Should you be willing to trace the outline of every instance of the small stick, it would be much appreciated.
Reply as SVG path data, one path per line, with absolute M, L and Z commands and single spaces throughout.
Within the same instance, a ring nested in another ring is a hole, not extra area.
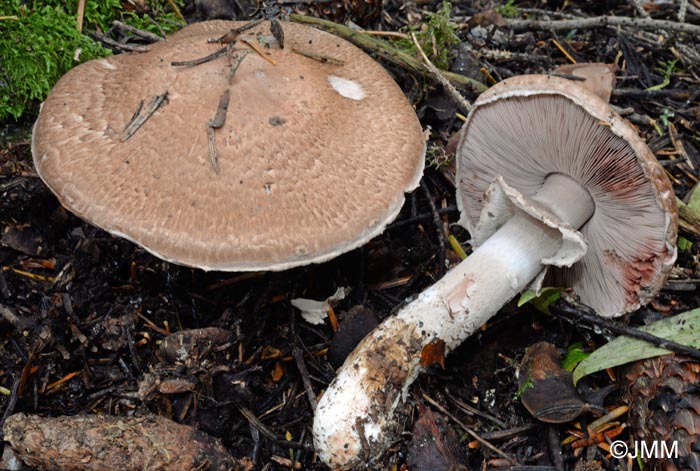
M 133 123 L 138 117 L 142 110 L 144 104 L 144 100 L 140 100 L 131 118 L 127 124 L 124 128 L 123 132 L 133 124 Z
M 218 160 L 218 153 L 216 149 L 215 138 L 215 129 L 221 128 L 225 124 L 226 116 L 230 99 L 230 90 L 228 89 L 221 95 L 216 114 L 213 119 L 209 121 L 207 125 L 208 146 L 211 164 L 216 174 L 219 174 L 220 170 Z
M 218 58 L 222 56 L 227 53 L 227 49 L 228 48 L 224 47 L 219 49 L 213 53 L 203 57 L 197 59 L 182 61 L 172 61 L 170 66 L 177 67 L 189 67 L 203 64 L 209 62 Z
M 426 401 L 436 409 L 445 415 L 453 421 L 468 434 L 483 446 L 489 449 L 515 465 L 519 464 L 518 463 L 517 459 L 509 455 L 484 439 L 455 416 L 426 394 L 422 394 L 423 399 Z
M 576 64 L 577 62 L 570 54 L 556 39 L 552 39 L 552 41 L 555 46 L 572 64 Z
M 232 81 L 237 70 L 244 59 L 250 52 L 249 50 L 236 51 L 238 52 L 231 58 L 231 66 L 229 74 L 229 84 Z
M 467 113 L 471 111 L 472 106 L 459 92 L 429 59 L 423 50 L 418 41 L 415 33 L 411 33 L 411 37 L 424 62 L 425 66 L 433 77 L 440 83 L 448 94 L 461 110 Z
M 404 33 L 393 31 L 358 31 L 362 34 L 377 36 L 396 37 L 403 39 L 410 39 L 409 35 Z
M 186 23 L 186 20 L 183 15 L 176 3 L 172 0 L 167 0 L 167 3 L 182 22 Z
M 317 398 L 313 390 L 311 382 L 309 373 L 303 358 L 303 354 L 301 349 L 297 347 L 292 348 L 292 353 L 303 381 L 307 396 L 312 410 L 315 410 L 317 405 Z
M 331 57 L 322 55 L 307 51 L 300 50 L 293 47 L 292 52 L 311 59 L 316 60 L 323 63 L 329 63 L 335 65 L 344 65 L 345 63 L 344 61 Z
M 112 26 L 118 28 L 119 30 L 128 32 L 147 40 L 154 42 L 158 42 L 163 40 L 163 38 L 155 34 L 137 28 L 117 20 L 112 22 Z
M 151 49 L 146 46 L 142 46 L 126 44 L 123 44 L 113 40 L 97 32 L 94 32 L 89 34 L 99 41 L 106 45 L 115 49 L 132 52 L 147 52 Z
M 157 95 L 153 97 L 149 106 L 145 113 L 132 120 L 124 129 L 120 137 L 120 141 L 124 142 L 131 138 L 136 131 L 167 101 L 168 91 L 166 91 L 161 95 Z
M 260 56 L 264 59 L 269 62 L 273 65 L 276 65 L 276 61 L 272 58 L 266 55 L 265 53 L 258 45 L 246 38 L 241 38 L 240 40 L 246 44 L 252 49 Z
M 445 240 L 446 238 L 443 229 L 443 224 L 434 201 L 432 194 L 424 182 L 421 182 L 421 188 L 432 212 L 433 220 L 437 234 L 438 244 L 438 279 L 445 275 L 445 271 L 446 245 Z
M 221 36 L 217 38 L 209 38 L 206 42 L 213 43 L 224 43 L 235 42 L 238 38 L 239 34 L 247 30 L 251 29 L 261 23 L 264 19 L 263 18 L 250 22 L 238 28 L 231 29 L 230 31 Z
M 700 350 L 634 328 L 615 323 L 601 317 L 590 307 L 577 303 L 561 299 L 554 302 L 550 307 L 550 311 L 559 314 L 563 314 L 568 317 L 572 317 L 606 329 L 614 333 L 645 341 L 657 347 L 665 349 L 687 356 L 696 360 L 700 360 Z
M 645 10 L 640 0 L 629 0 L 629 2 L 634 8 L 639 16 L 643 18 L 647 18 L 649 17 L 649 13 Z
M 84 16 L 86 0 L 78 0 L 77 15 L 77 29 L 79 33 L 82 33 L 84 18 Z

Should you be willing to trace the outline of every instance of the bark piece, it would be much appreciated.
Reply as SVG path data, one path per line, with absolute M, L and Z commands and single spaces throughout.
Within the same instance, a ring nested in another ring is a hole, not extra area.
M 156 471 L 227 471 L 244 469 L 240 463 L 230 456 L 219 441 L 188 426 L 180 424 L 159 416 L 135 417 L 122 417 L 97 415 L 85 416 L 66 416 L 51 418 L 22 414 L 17 414 L 8 418 L 3 427 L 5 437 L 27 465 L 44 470 L 69 471 Z

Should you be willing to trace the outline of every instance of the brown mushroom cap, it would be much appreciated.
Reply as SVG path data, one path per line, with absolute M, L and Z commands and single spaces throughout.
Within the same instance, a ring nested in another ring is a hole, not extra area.
M 649 149 L 633 128 L 596 95 L 571 81 L 550 76 L 522 76 L 506 80 L 493 87 L 479 97 L 464 127 L 457 153 L 458 202 L 462 209 L 462 223 L 471 231 L 478 221 L 485 191 L 497 176 L 527 196 L 533 195 L 551 173 L 561 173 L 571 176 L 588 190 L 595 203 L 595 213 L 580 230 L 589 243 L 587 254 L 570 268 L 550 268 L 545 283 L 551 285 L 573 287 L 583 302 L 597 310 L 599 314 L 610 317 L 634 310 L 651 299 L 663 284 L 676 256 L 677 215 L 674 195 L 669 180 Z
M 65 75 L 47 98 L 35 126 L 32 147 L 37 172 L 65 206 L 84 219 L 112 233 L 127 238 L 167 261 L 200 268 L 231 271 L 276 270 L 327 260 L 359 246 L 381 232 L 400 210 L 405 192 L 415 188 L 422 173 L 425 139 L 413 108 L 385 70 L 355 46 L 325 32 L 292 23 L 283 23 L 285 42 L 283 50 L 270 35 L 267 21 L 241 35 L 255 43 L 263 33 L 270 46 L 259 45 L 276 66 L 252 52 L 246 56 L 229 82 L 231 63 L 225 56 L 193 67 L 172 67 L 171 62 L 201 58 L 222 48 L 206 39 L 219 36 L 244 23 L 215 21 L 191 25 L 142 54 L 124 54 L 82 64 Z M 142 99 L 147 109 L 153 97 L 167 93 L 167 101 L 125 142 L 119 137 Z M 228 88 L 231 97 L 224 126 L 214 132 L 220 172 L 214 171 L 208 148 L 208 122 L 214 118 L 221 97 Z M 342 61 L 343 65 L 325 63 L 292 52 L 292 48 Z M 233 49 L 250 49 L 240 40 Z

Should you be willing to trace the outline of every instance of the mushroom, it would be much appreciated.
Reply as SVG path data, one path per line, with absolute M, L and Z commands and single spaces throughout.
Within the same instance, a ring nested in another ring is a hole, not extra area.
M 394 413 L 420 370 L 420 352 L 436 338 L 445 341 L 447 351 L 453 350 L 519 292 L 529 286 L 539 287 L 545 277 L 547 283 L 572 287 L 583 301 L 608 318 L 634 310 L 651 299 L 662 285 L 674 261 L 677 220 L 674 195 L 666 175 L 636 131 L 595 94 L 571 81 L 551 76 L 524 76 L 505 80 L 478 97 L 463 129 L 457 152 L 458 203 L 462 214 L 460 223 L 469 230 L 476 250 L 463 262 L 370 333 L 350 355 L 317 405 L 313 430 L 315 445 L 322 460 L 331 467 L 345 467 L 377 458 L 390 442 L 395 426 Z
M 392 78 L 373 59 L 347 41 L 311 27 L 281 22 L 285 43 L 282 49 L 265 22 L 240 33 L 238 42 L 229 50 L 211 39 L 247 24 L 238 22 L 214 21 L 192 24 L 141 54 L 123 54 L 89 62 L 73 69 L 58 82 L 44 104 L 34 128 L 32 148 L 36 171 L 65 207 L 87 221 L 111 233 L 129 239 L 164 260 L 201 269 L 233 271 L 278 270 L 327 260 L 366 243 L 395 218 L 404 200 L 404 192 L 416 187 L 422 173 L 426 141 L 414 110 Z M 213 60 L 191 66 L 196 60 L 213 54 Z

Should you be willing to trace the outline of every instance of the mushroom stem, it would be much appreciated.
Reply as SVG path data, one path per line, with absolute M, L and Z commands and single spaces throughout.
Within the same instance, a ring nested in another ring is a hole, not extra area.
M 562 244 L 561 232 L 523 213 L 517 213 L 466 259 L 413 301 L 388 318 L 359 344 L 346 360 L 316 408 L 313 429 L 315 445 L 321 459 L 331 467 L 344 467 L 373 459 L 380 455 L 390 442 L 394 427 L 393 412 L 420 370 L 420 354 L 423 348 L 435 339 L 445 340 L 447 352 L 453 350 L 491 317 L 507 302 L 526 287 L 543 269 L 542 260 L 555 256 Z M 586 189 L 566 175 L 554 173 L 548 176 L 542 188 L 529 199 L 571 226 L 579 229 L 594 213 L 594 203 Z

